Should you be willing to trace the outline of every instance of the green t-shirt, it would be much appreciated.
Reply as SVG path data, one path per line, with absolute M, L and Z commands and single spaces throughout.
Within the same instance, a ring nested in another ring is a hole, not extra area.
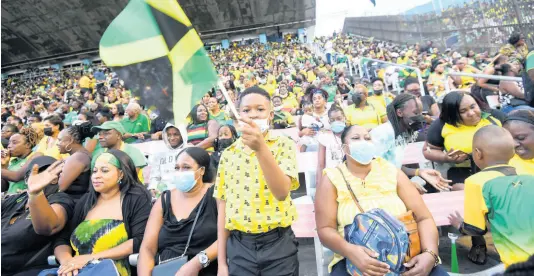
M 10 160 L 10 162 L 8 166 L 8 170 L 13 171 L 17 171 L 26 163 L 28 159 L 32 154 L 31 154 L 24 158 L 20 158 L 14 157 Z M 27 186 L 24 179 L 16 182 L 9 182 L 8 194 L 18 193 L 19 192 L 23 190 L 27 189 Z
M 133 146 L 125 143 L 123 143 L 120 149 L 122 151 L 126 153 L 132 160 L 136 168 L 142 168 L 146 166 L 147 166 L 147 160 L 143 153 L 140 150 Z M 102 148 L 102 147 L 98 149 L 96 149 L 93 153 L 93 157 L 91 163 L 91 167 L 94 167 L 98 154 L 99 155 L 102 153 L 107 151 L 107 148 Z
M 528 55 L 526 59 L 526 70 L 527 72 L 534 69 L 534 51 L 531 51 Z
M 126 132 L 132 134 L 140 133 L 144 132 L 148 132 L 150 129 L 149 121 L 146 115 L 142 114 L 139 114 L 136 119 L 132 122 L 129 118 L 125 118 L 121 120 L 121 124 L 122 124 Z M 131 143 L 135 141 L 136 141 L 136 139 L 131 137 L 125 140 L 126 143 Z
M 210 120 L 214 120 L 216 121 L 221 125 L 225 124 L 227 120 L 227 117 L 224 111 L 220 110 L 218 114 L 216 115 L 210 112 L 209 114 L 209 118 Z
M 534 202 L 532 199 L 534 196 L 534 176 L 526 175 L 516 176 L 500 177 L 489 181 L 484 184 L 482 192 L 486 209 L 488 210 L 487 217 L 491 225 L 491 230 L 494 243 L 503 263 L 507 266 L 527 260 L 529 256 L 534 255 L 534 241 L 533 237 L 534 229 L 534 216 L 527 210 L 534 210 Z
M 327 102 L 334 102 L 337 91 L 337 86 L 329 85 L 327 86 L 323 86 L 322 88 L 326 91 L 328 92 L 328 97 Z
M 77 119 L 78 113 L 77 111 L 72 111 L 65 115 L 65 119 L 63 121 L 64 124 L 69 124 L 69 125 L 73 123 L 73 121 Z

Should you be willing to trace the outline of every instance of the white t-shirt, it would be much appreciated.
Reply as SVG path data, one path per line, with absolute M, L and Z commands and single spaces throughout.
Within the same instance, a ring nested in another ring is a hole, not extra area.
M 333 51 L 333 42 L 330 40 L 328 40 L 325 44 L 325 52 L 328 53 L 332 53 Z
M 341 164 L 343 160 L 344 154 L 342 150 L 342 145 L 341 138 L 336 136 L 332 132 L 323 132 L 319 133 L 317 138 L 319 143 L 326 148 L 325 157 L 325 168 L 333 168 Z
M 307 114 L 303 114 L 302 117 L 301 124 L 303 128 L 311 128 L 315 126 L 321 128 L 324 126 L 322 122 L 315 117 Z

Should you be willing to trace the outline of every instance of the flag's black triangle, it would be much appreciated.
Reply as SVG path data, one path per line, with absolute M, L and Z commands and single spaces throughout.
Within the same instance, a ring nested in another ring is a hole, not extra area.
M 183 38 L 190 28 L 189 28 L 180 22 L 173 18 L 167 15 L 152 7 L 151 6 L 151 11 L 155 18 L 159 28 L 170 51 L 175 46 L 177 42 Z

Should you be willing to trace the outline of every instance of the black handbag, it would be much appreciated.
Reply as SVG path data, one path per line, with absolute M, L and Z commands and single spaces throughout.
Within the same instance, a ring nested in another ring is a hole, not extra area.
M 173 275 L 184 265 L 188 262 L 188 258 L 186 255 L 190 242 L 191 238 L 197 222 L 199 216 L 202 210 L 206 196 L 205 195 L 201 202 L 195 218 L 187 241 L 186 246 L 182 255 L 177 257 L 162 261 L 161 262 L 161 257 L 158 257 L 159 261 L 157 266 L 155 266 L 152 272 L 151 276 L 162 276 Z M 162 195 L 162 199 L 163 201 L 166 195 Z

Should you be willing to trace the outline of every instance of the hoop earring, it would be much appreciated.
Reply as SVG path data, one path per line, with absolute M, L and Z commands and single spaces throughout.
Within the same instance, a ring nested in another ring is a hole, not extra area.
M 69 149 L 67 148 L 68 146 L 66 146 L 65 149 L 67 152 L 71 152 L 72 151 L 72 147 Z M 70 146 L 72 145 L 68 145 Z

